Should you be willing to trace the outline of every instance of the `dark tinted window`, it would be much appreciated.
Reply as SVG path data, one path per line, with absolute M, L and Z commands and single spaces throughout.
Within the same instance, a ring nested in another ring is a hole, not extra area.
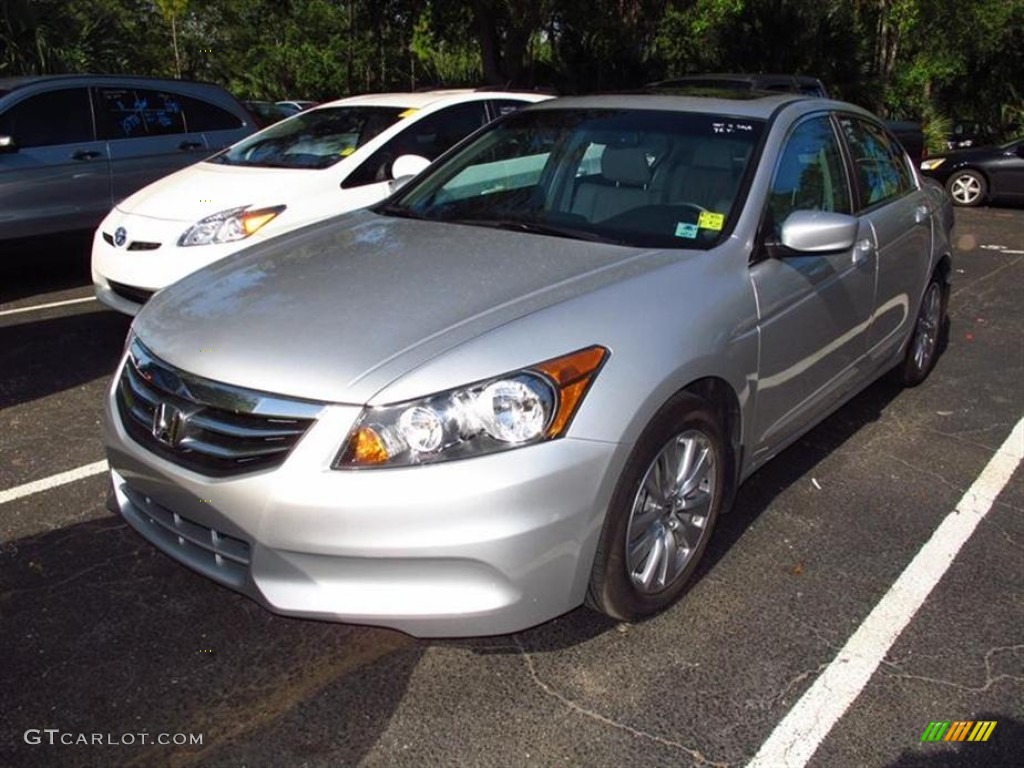
M 369 158 L 346 179 L 342 186 L 348 188 L 392 179 L 391 166 L 398 157 L 409 154 L 422 156 L 431 161 L 487 122 L 484 103 L 480 101 L 445 108 L 415 123 L 389 141 Z
M 46 146 L 93 141 L 92 115 L 86 88 L 73 88 L 46 92 L 32 96 L 14 105 L 0 116 L 0 135 L 12 135 L 20 147 Z
M 185 133 L 180 96 L 169 92 L 144 89 L 133 89 L 97 88 L 99 97 L 98 116 L 101 138 L 114 140 L 159 135 Z
M 184 110 L 186 127 L 189 132 L 195 132 L 225 130 L 231 130 L 241 128 L 243 123 L 240 118 L 228 111 L 199 99 L 186 96 L 180 96 L 179 100 Z
M 783 222 L 794 210 L 807 210 L 851 213 L 850 195 L 838 139 L 828 118 L 823 116 L 805 121 L 795 128 L 786 143 L 778 163 L 769 198 L 769 207 L 775 234 L 779 234 Z
M 849 145 L 855 168 L 862 206 L 866 207 L 901 196 L 911 189 L 913 185 L 911 174 L 901 149 L 880 126 L 852 117 L 842 116 L 840 122 Z

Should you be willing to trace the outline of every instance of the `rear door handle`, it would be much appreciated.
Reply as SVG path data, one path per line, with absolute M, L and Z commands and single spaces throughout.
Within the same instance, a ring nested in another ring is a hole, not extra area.
M 102 156 L 102 152 L 91 150 L 77 150 L 70 155 L 71 159 L 78 160 L 92 160 Z
M 188 151 L 202 148 L 203 144 L 201 142 L 187 141 L 183 141 L 178 145 L 178 149 L 182 151 Z
M 923 224 L 927 222 L 930 216 L 930 209 L 924 205 L 920 205 L 915 208 L 914 216 L 916 224 Z

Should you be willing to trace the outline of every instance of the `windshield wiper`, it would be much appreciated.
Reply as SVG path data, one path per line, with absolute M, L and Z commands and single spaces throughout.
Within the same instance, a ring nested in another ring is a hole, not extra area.
M 463 224 L 487 227 L 581 240 L 593 242 L 622 245 L 623 241 L 587 230 L 539 222 L 510 218 L 456 218 L 442 220 L 450 223 Z

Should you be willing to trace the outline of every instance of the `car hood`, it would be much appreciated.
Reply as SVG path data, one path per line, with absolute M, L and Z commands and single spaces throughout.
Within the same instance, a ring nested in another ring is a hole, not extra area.
M 120 202 L 116 207 L 127 213 L 190 224 L 212 214 L 228 209 L 242 206 L 263 207 L 290 203 L 310 192 L 320 171 L 306 169 L 249 168 L 201 162 L 180 170 L 158 180 Z
M 650 252 L 633 248 L 468 226 L 388 217 L 363 210 L 291 232 L 208 266 L 155 295 L 138 316 L 132 328 L 153 353 L 176 367 L 214 380 L 280 394 L 331 402 L 362 404 L 395 379 L 454 346 L 522 316 L 603 285 L 644 264 Z

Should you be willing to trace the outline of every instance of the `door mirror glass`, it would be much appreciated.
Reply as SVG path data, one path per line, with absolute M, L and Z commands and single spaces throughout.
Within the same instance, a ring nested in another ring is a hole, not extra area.
M 853 247 L 858 231 L 858 220 L 852 216 L 833 212 L 815 211 L 793 211 L 782 224 L 780 236 L 772 255 L 783 256 L 787 253 L 794 254 L 823 254 L 841 252 Z
M 430 165 L 430 161 L 423 156 L 411 154 L 406 154 L 397 158 L 392 165 L 391 174 L 396 181 L 406 177 L 411 177 L 418 174 Z
M 18 150 L 17 144 L 12 136 L 6 135 L 0 135 L 0 153 L 12 153 Z

